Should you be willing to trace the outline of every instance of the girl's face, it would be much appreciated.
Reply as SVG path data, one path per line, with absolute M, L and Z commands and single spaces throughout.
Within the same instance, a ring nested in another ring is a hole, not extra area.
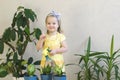
M 49 16 L 46 21 L 46 25 L 48 32 L 52 33 L 50 32 L 56 32 L 58 28 L 59 25 L 58 24 L 57 18 L 55 17 Z

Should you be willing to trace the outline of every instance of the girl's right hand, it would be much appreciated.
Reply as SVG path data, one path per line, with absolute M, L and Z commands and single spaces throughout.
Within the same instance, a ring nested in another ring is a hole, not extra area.
M 45 34 L 41 34 L 39 38 L 39 40 L 43 40 L 44 41 L 46 37 L 46 35 Z

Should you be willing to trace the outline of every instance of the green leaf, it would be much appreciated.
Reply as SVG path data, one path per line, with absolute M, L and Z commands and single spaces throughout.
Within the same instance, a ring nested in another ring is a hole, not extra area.
M 20 43 L 17 47 L 18 53 L 20 55 L 24 54 L 22 53 L 23 51 L 23 45 L 21 44 Z
M 35 18 L 34 19 L 34 14 L 33 14 L 31 9 L 25 9 L 25 11 L 24 12 L 26 17 L 31 19 L 32 22 L 34 22 Z
M 24 32 L 19 28 L 18 29 L 18 33 L 17 31 L 18 35 L 19 41 L 23 42 L 24 38 L 22 33 Z
M 13 60 L 16 64 L 18 61 L 18 57 L 17 52 L 15 52 L 13 58 Z
M 111 58 L 112 57 L 114 48 L 114 36 L 113 34 L 111 41 L 110 53 Z
M 16 37 L 16 34 L 14 30 L 12 30 L 10 36 L 13 41 L 15 41 Z
M 26 26 L 25 31 L 26 34 L 29 35 L 30 35 L 30 31 L 29 27 Z
M 23 12 L 19 12 L 16 17 L 17 19 L 21 19 L 19 18 L 23 17 Z
M 10 41 L 11 37 L 9 36 L 11 31 L 11 27 L 10 27 L 8 28 L 7 28 L 3 34 L 3 36 L 2 36 L 4 41 Z
M 42 73 L 45 74 L 50 74 L 51 72 L 52 67 L 48 65 L 46 67 L 42 68 Z
M 36 65 L 40 65 L 41 60 L 40 62 L 40 60 L 36 61 L 32 64 Z
M 0 67 L 0 77 L 4 77 L 7 76 L 8 73 L 4 67 Z
M 22 26 L 24 29 L 25 25 L 29 24 L 28 23 L 28 19 L 23 15 L 23 12 L 19 12 L 15 19 L 14 25 L 16 22 L 18 27 Z
M 25 17 L 23 17 L 22 20 L 23 20 L 22 25 L 23 29 L 26 25 L 30 25 L 28 23 L 28 19 Z
M 17 18 L 16 17 L 17 13 L 15 13 L 13 19 L 11 26 L 14 27 L 15 27 Z
M 92 52 L 94 53 L 90 53 L 89 56 L 92 57 L 103 54 L 107 53 L 105 52 Z
M 33 62 L 33 58 L 31 56 L 28 60 L 28 65 L 32 63 Z
M 36 19 L 37 17 L 37 16 L 34 11 L 31 12 Z
M 21 65 L 24 65 L 28 63 L 26 60 L 23 60 L 21 63 Z
M 24 7 L 23 6 L 19 6 L 17 9 L 17 10 L 24 9 Z
M 11 61 L 8 61 L 7 65 L 8 67 L 12 67 L 12 65 L 13 65 Z
M 35 67 L 34 64 L 31 64 L 27 66 L 27 71 L 29 76 L 33 76 L 35 71 Z
M 4 49 L 4 44 L 0 39 L 0 54 L 2 54 Z
M 20 18 L 18 15 L 19 18 L 17 18 L 17 26 L 19 27 L 23 25 L 23 19 L 24 19 L 22 14 L 21 13 Z
M 40 29 L 39 28 L 35 28 L 37 29 L 34 29 L 35 33 L 35 37 L 39 40 L 39 38 L 42 33 Z
M 9 47 L 8 51 L 7 55 L 6 53 L 7 61 L 10 61 L 10 57 L 12 56 L 13 52 L 9 52 L 10 48 Z
M 91 37 L 89 37 L 87 48 L 87 55 L 90 54 L 91 42 Z

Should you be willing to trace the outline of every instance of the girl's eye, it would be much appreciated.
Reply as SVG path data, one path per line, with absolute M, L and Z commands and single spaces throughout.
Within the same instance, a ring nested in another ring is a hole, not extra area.
M 50 25 L 50 23 L 46 23 L 49 25 Z
M 54 26 L 56 23 L 53 23 Z

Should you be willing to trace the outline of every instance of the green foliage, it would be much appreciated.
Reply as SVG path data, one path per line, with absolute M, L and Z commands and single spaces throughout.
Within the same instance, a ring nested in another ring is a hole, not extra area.
M 27 67 L 27 72 L 29 76 L 33 76 L 35 72 L 35 68 L 34 64 L 29 64 Z
M 39 69 L 37 69 L 41 72 L 39 73 L 46 75 L 51 74 L 53 65 L 52 66 L 53 62 L 49 56 L 48 55 L 51 50 L 48 48 L 47 48 L 43 51 L 45 54 L 46 61 L 44 67 L 42 67 Z
M 75 54 L 75 55 L 80 57 L 79 63 L 77 64 L 73 63 L 69 64 L 66 65 L 76 65 L 80 67 L 80 71 L 77 74 L 77 79 L 80 80 L 101 80 L 101 76 L 103 76 L 102 79 L 107 80 L 120 80 L 119 62 L 119 60 L 118 62 L 120 56 L 119 52 L 120 54 L 120 49 L 119 49 L 115 51 L 114 50 L 114 35 L 113 35 L 111 40 L 110 51 L 110 52 L 95 51 L 91 51 L 90 47 L 91 45 L 91 40 L 89 36 L 89 38 L 87 47 L 87 51 L 86 49 L 84 55 L 79 54 Z
M 103 54 L 103 52 L 92 52 L 91 49 L 91 39 L 89 36 L 87 47 L 85 51 L 86 52 L 82 54 L 84 55 L 78 54 L 76 54 L 74 55 L 79 57 L 79 63 L 77 64 L 73 63 L 69 64 L 67 64 L 67 66 L 70 65 L 74 65 L 79 66 L 80 69 L 77 74 L 77 80 L 100 80 L 100 76 L 99 78 L 100 72 L 102 76 L 103 72 L 102 74 L 102 69 L 99 65 L 100 60 L 99 60 L 95 57 L 101 54 Z
M 99 59 L 106 64 L 102 65 L 103 67 L 104 65 L 103 70 L 104 74 L 106 75 L 105 78 L 107 80 L 113 80 L 111 79 L 116 80 L 120 80 L 119 65 L 118 67 L 119 61 L 116 60 L 120 57 L 120 53 L 119 55 L 120 51 L 119 53 L 120 50 L 120 49 L 119 49 L 115 51 L 114 50 L 114 35 L 113 35 L 111 40 L 110 51 L 111 52 L 105 52 L 107 53 L 97 56 L 98 60 Z
M 8 73 L 6 69 L 5 68 L 4 64 L 1 64 L 0 67 L 0 76 L 1 78 L 5 77 Z
M 28 61 L 27 64 L 27 74 L 25 75 L 30 76 L 34 76 L 35 75 L 35 71 L 36 71 L 35 65 L 40 65 L 40 60 L 38 60 L 34 62 L 33 58 L 31 57 L 26 61 Z
M 100 53 L 97 53 L 91 52 L 91 38 L 89 37 L 87 48 L 87 50 L 85 50 L 85 55 L 79 55 L 80 57 L 79 64 L 81 68 L 81 69 L 78 73 L 78 80 L 100 80 L 98 73 L 97 75 L 96 72 L 100 72 L 101 70 L 101 69 L 98 63 L 99 63 L 99 60 L 96 59 L 96 56 L 100 54 L 104 54 L 99 52 Z
M 34 11 L 31 10 L 33 9 L 29 9 L 22 6 L 19 6 L 17 9 L 17 10 L 14 15 L 13 18 L 11 26 L 6 29 L 5 30 L 2 36 L 2 38 L 0 38 L 0 54 L 3 54 L 4 49 L 4 45 L 6 45 L 10 48 L 9 49 L 6 55 L 6 62 L 3 63 L 6 64 L 8 68 L 7 68 L 8 73 L 12 73 L 15 77 L 21 77 L 19 76 L 23 75 L 23 71 L 21 71 L 25 69 L 25 65 L 27 64 L 27 61 L 23 59 L 23 56 L 25 52 L 27 46 L 29 42 L 34 42 L 35 39 L 38 39 L 38 36 L 42 35 L 41 34 L 41 30 L 39 28 L 35 28 L 32 32 L 30 29 L 30 22 L 34 22 L 37 18 L 37 16 Z
M 0 39 L 0 53 L 1 55 L 4 49 L 4 44 Z
M 6 62 L 2 63 L 2 64 L 6 64 L 3 66 L 7 68 L 6 69 L 8 73 L 12 73 L 14 75 L 12 76 L 18 77 L 23 76 L 22 70 L 25 70 L 26 69 L 25 65 L 27 64 L 27 61 L 23 59 L 21 59 L 18 57 L 18 53 L 16 52 L 12 52 L 11 49 L 9 49 L 6 55 Z
M 63 74 L 65 73 L 61 70 L 64 68 L 57 65 L 55 65 L 53 69 L 53 71 L 54 75 L 59 76 L 65 75 Z
M 43 69 L 42 67 L 41 74 L 46 74 L 44 75 L 49 74 L 51 74 L 52 67 L 49 65 L 45 66 Z
M 36 28 L 35 30 L 34 28 L 35 33 L 35 37 L 38 39 L 40 38 L 38 37 L 42 34 L 40 30 L 41 29 Z

